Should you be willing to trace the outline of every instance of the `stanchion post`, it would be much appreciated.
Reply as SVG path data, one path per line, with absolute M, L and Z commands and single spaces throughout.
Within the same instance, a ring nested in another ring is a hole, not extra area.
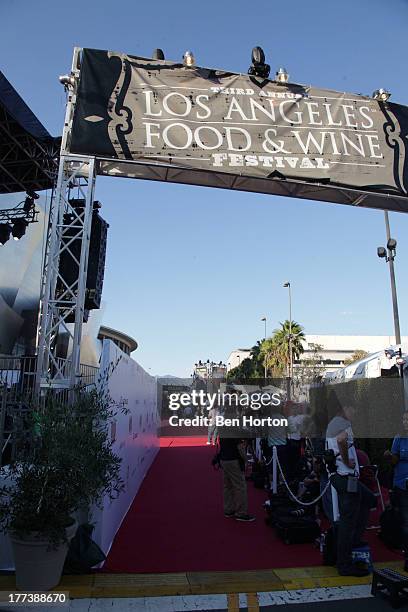
M 272 467 L 272 488 L 273 494 L 277 494 L 277 486 L 278 482 L 277 479 L 278 475 L 277 471 L 277 450 L 276 446 L 273 446 L 273 450 L 272 459 L 273 460 Z

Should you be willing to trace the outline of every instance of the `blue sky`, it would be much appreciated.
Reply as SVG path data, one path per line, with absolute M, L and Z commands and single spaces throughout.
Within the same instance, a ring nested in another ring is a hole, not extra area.
M 103 215 L 110 223 L 104 298 L 107 304 L 104 323 L 134 336 L 140 344 L 134 356 L 151 373 L 188 375 L 197 359 L 225 360 L 232 348 L 250 346 L 264 334 L 260 317 L 267 315 L 269 332 L 288 315 L 287 291 L 281 285 L 289 278 L 293 288 L 293 317 L 305 327 L 306 333 L 341 334 L 391 334 L 393 330 L 388 269 L 376 256 L 376 247 L 385 243 L 383 212 L 279 197 L 129 180 L 99 178 L 96 196 L 103 202 Z M 0 0 L 0 68 L 51 133 L 58 136 L 62 130 L 65 96 L 57 76 L 69 71 L 73 46 L 109 49 L 148 57 L 156 46 L 164 49 L 166 58 L 179 61 L 186 49 L 192 49 L 199 65 L 247 72 L 252 46 L 262 45 L 273 73 L 283 64 L 295 82 L 369 95 L 382 86 L 392 91 L 392 101 L 408 105 L 408 85 L 406 77 L 408 3 L 404 0 L 345 0 L 338 2 L 293 0 L 286 4 L 268 1 L 244 2 L 240 0 L 145 3 L 129 0 L 114 3 L 101 0 L 58 2 L 47 0 Z M 402 334 L 407 334 L 408 293 L 404 265 L 408 258 L 408 215 L 390 214 L 392 235 L 399 241 L 396 268 Z

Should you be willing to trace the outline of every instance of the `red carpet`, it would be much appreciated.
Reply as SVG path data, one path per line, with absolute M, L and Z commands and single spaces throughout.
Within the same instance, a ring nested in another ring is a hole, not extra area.
M 214 451 L 213 447 L 206 446 L 204 438 L 161 439 L 161 449 L 129 511 L 115 539 L 103 571 L 131 573 L 148 573 L 198 571 L 225 571 L 312 566 L 321 564 L 321 555 L 313 545 L 286 545 L 276 537 L 274 530 L 265 525 L 262 504 L 266 497 L 264 491 L 256 489 L 248 481 L 249 509 L 258 518 L 255 522 L 247 524 L 224 518 L 222 502 L 222 472 L 213 470 L 210 464 Z M 374 561 L 386 561 L 402 558 L 385 548 L 374 532 L 367 532 L 367 538 L 372 546 Z

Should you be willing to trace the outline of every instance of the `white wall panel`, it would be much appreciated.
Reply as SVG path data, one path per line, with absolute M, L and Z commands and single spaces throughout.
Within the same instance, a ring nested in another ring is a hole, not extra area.
M 104 499 L 103 510 L 93 509 L 91 520 L 97 523 L 93 537 L 106 554 L 109 550 L 114 538 L 159 449 L 159 441 L 157 436 L 158 422 L 156 380 L 151 376 L 135 361 L 123 352 L 110 340 L 104 340 L 101 359 L 101 372 L 107 371 L 110 364 L 117 364 L 107 383 L 110 395 L 115 402 L 125 401 L 129 413 L 125 415 L 119 413 L 113 423 L 110 424 L 110 434 L 114 442 L 113 449 L 122 459 L 121 473 L 125 484 L 125 490 L 117 500 Z

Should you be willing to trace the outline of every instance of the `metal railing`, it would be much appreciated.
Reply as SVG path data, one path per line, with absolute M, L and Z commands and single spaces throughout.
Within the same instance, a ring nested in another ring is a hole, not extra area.
M 65 388 L 61 389 L 56 388 L 44 389 L 42 394 L 38 395 L 36 387 L 37 356 L 16 357 L 12 356 L 2 356 L 0 360 L 0 466 L 5 464 L 17 457 L 21 446 L 27 443 L 28 430 L 27 425 L 27 416 L 38 403 L 44 401 L 49 392 L 58 397 L 59 401 L 65 403 L 70 401 L 70 390 Z M 81 364 L 81 374 L 80 387 L 91 389 L 96 383 L 99 372 L 99 367 Z M 71 367 L 68 360 L 59 359 L 58 367 L 62 369 Z

